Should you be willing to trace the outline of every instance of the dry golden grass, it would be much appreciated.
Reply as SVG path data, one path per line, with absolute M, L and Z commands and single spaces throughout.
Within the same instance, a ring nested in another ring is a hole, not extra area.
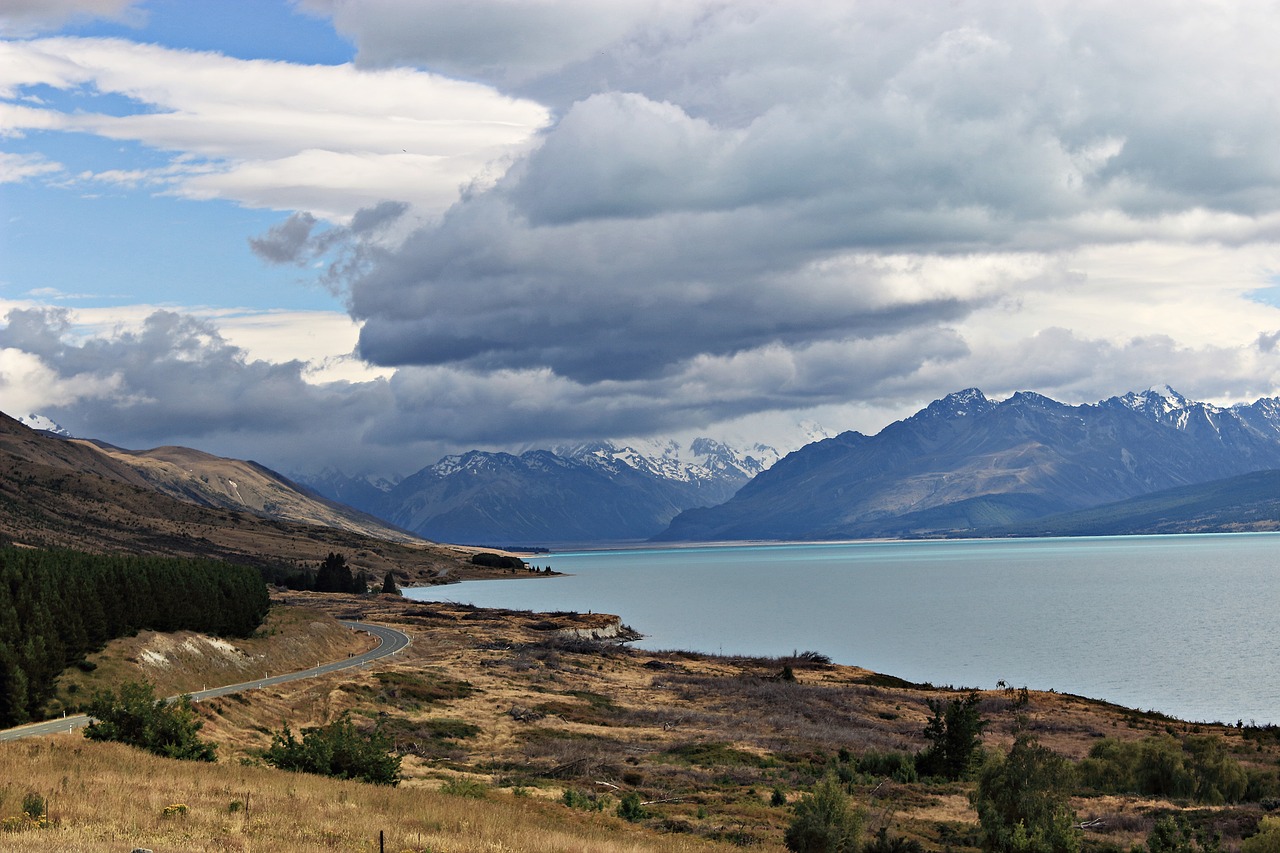
M 50 827 L 0 835 L 0 849 L 14 853 L 104 853 L 144 847 L 159 851 L 268 851 L 272 853 L 307 853 L 325 851 L 377 851 L 379 832 L 385 833 L 387 850 L 450 853 L 493 851 L 637 853 L 644 851 L 710 851 L 726 848 L 687 838 L 656 837 L 611 816 L 573 814 L 560 807 L 505 794 L 482 800 L 446 795 L 411 786 L 395 789 L 233 764 L 203 765 L 158 758 L 120 745 L 92 743 L 72 734 L 0 746 L 0 817 L 19 814 L 23 797 L 33 791 L 47 798 Z M 165 815 L 169 806 L 186 805 L 185 813 Z
M 166 696 L 260 678 L 264 675 L 296 671 L 365 651 L 375 643 L 369 635 L 342 627 L 328 614 L 304 608 L 275 607 L 253 637 L 224 640 L 184 631 L 168 634 L 147 631 L 112 642 L 107 648 L 87 658 L 95 668 L 88 673 L 78 668 L 68 669 L 59 680 L 58 701 L 71 706 L 90 697 L 96 690 L 112 687 L 128 680 L 145 679 L 155 685 L 157 695 Z
M 929 701 L 955 694 L 884 679 L 864 669 L 781 660 L 725 658 L 678 652 L 653 653 L 572 639 L 566 631 L 609 628 L 613 616 L 515 613 L 399 599 L 289 593 L 281 596 L 257 652 L 308 667 L 321 650 L 338 658 L 355 638 L 328 620 L 328 614 L 393 624 L 413 636 L 413 644 L 394 658 L 373 666 L 201 703 L 204 735 L 218 744 L 218 766 L 182 765 L 61 736 L 45 746 L 11 745 L 0 754 L 0 817 L 15 814 L 27 789 L 51 797 L 55 828 L 0 837 L 0 849 L 106 850 L 137 843 L 158 850 L 371 850 L 379 828 L 388 831 L 388 850 L 700 850 L 735 841 L 778 851 L 791 811 L 768 803 L 775 788 L 791 803 L 845 751 L 855 757 L 868 750 L 914 752 L 922 748 Z M 398 791 L 284 774 L 253 764 L 285 721 L 295 730 L 331 721 L 344 712 L 392 734 L 402 755 L 405 781 Z M 977 840 L 968 784 L 913 785 L 866 777 L 854 782 L 855 799 L 868 813 L 871 832 L 881 826 L 924 842 L 928 849 L 969 850 Z M 1032 692 L 1024 712 L 1041 742 L 1078 759 L 1101 737 L 1138 738 L 1187 725 L 1069 696 Z M 1175 806 L 1132 798 L 1098 797 L 1075 803 L 1081 818 L 1102 817 L 1109 827 L 1093 838 L 1127 847 L 1146 836 L 1155 813 Z M 1012 740 L 1014 690 L 983 693 L 988 748 L 1004 749 Z M 140 653 L 159 641 L 142 635 L 106 652 L 115 663 L 98 673 L 113 679 L 144 674 Z M 1275 767 L 1280 745 L 1246 743 L 1235 729 L 1201 727 L 1227 738 L 1242 762 Z M 620 796 L 630 791 L 653 804 L 651 818 L 631 825 L 611 816 Z M 611 798 L 603 813 L 573 810 L 559 801 L 566 790 Z M 1224 822 L 1247 822 L 1246 806 L 1219 810 Z M 468 786 L 488 797 L 477 801 L 439 792 Z M 188 806 L 187 815 L 162 816 L 175 800 Z M 228 810 L 248 793 L 250 816 Z M 778 679 L 784 662 L 793 666 L 797 682 Z M 133 798 L 118 792 L 131 781 L 140 787 Z

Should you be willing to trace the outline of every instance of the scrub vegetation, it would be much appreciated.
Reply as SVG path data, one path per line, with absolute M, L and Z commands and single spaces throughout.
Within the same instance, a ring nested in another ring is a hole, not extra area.
M 1022 689 L 969 690 L 910 683 L 805 653 L 777 658 L 718 657 L 678 651 L 646 652 L 589 637 L 609 633 L 612 617 L 595 614 L 531 614 L 409 601 L 393 596 L 286 593 L 272 613 L 308 605 L 310 616 L 287 624 L 315 625 L 318 611 L 392 624 L 414 636 L 407 651 L 371 667 L 195 704 L 202 736 L 217 745 L 217 763 L 177 762 L 72 735 L 0 745 L 0 815 L 15 820 L 4 849 L 105 851 L 124 848 L 251 851 L 376 850 L 381 831 L 388 851 L 632 851 L 703 850 L 1050 853 L 1275 853 L 1280 831 L 1271 811 L 1280 807 L 1280 731 L 1265 726 L 1191 724 L 1072 696 Z M 308 767 L 302 759 L 333 759 L 344 751 L 393 771 L 384 785 L 358 781 L 360 773 Z M 39 828 L 21 807 L 29 793 L 43 798 L 48 810 Z M 271 638 L 282 648 L 300 639 L 293 629 Z M 123 778 L 136 788 L 134 797 L 119 796 Z

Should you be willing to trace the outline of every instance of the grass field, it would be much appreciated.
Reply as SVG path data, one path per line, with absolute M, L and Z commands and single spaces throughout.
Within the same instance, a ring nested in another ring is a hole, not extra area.
M 448 851 L 780 850 L 793 803 L 824 773 L 841 772 L 872 833 L 882 827 L 934 850 L 973 850 L 979 839 L 967 782 L 906 782 L 856 771 L 865 753 L 913 753 L 922 749 L 930 699 L 948 699 L 956 693 L 802 655 L 791 659 L 724 658 L 676 651 L 653 653 L 581 638 L 583 631 L 610 628 L 611 616 L 504 612 L 394 598 L 289 594 L 260 634 L 235 653 L 212 654 L 192 637 L 139 636 L 112 645 L 92 673 L 78 673 L 80 695 L 103 683 L 130 677 L 162 678 L 170 690 L 196 689 L 221 677 L 236 682 L 244 655 L 274 671 L 313 665 L 317 656 L 341 657 L 368 641 L 331 621 L 355 615 L 396 626 L 414 636 L 409 650 L 371 667 L 200 703 L 205 735 L 219 744 L 217 765 L 184 764 L 70 736 L 0 745 L 0 820 L 17 817 L 31 792 L 48 799 L 50 826 L 0 834 L 0 850 L 226 850 L 247 851 L 376 850 L 380 830 L 389 850 Z M 1189 724 L 1070 696 L 1032 691 L 1020 711 L 1029 730 L 1058 753 L 1079 761 L 1101 737 L 1134 740 L 1158 733 L 1219 735 L 1242 766 L 1274 771 L 1280 751 L 1273 733 Z M 406 780 L 396 789 L 283 773 L 262 765 L 258 755 L 285 722 L 296 730 L 332 721 L 344 712 L 393 736 Z M 1136 797 L 1091 796 L 1072 802 L 1081 820 L 1103 821 L 1086 835 L 1086 850 L 1126 850 L 1143 841 L 1158 817 L 1174 810 L 1221 834 L 1229 851 L 1251 830 L 1265 807 L 1256 803 L 1213 807 Z M 1019 690 L 982 692 L 986 749 L 1004 750 L 1012 740 Z M 626 794 L 639 796 L 647 815 L 632 823 L 614 815 Z

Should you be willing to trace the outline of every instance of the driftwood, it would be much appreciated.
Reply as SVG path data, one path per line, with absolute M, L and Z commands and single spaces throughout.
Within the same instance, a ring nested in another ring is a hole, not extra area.
M 1075 828 L 1082 830 L 1096 829 L 1105 826 L 1105 821 L 1100 818 L 1096 818 L 1075 824 Z

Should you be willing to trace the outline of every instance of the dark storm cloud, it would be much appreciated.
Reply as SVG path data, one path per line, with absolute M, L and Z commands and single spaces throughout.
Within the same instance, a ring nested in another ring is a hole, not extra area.
M 923 256 L 1070 250 L 1079 245 L 1159 237 L 1223 239 L 1169 218 L 1235 216 L 1231 240 L 1273 238 L 1274 225 L 1259 217 L 1280 211 L 1280 172 L 1267 152 L 1280 129 L 1280 115 L 1255 109 L 1269 85 L 1256 68 L 1270 66 L 1277 21 L 1246 6 L 1209 10 L 1187 3 L 1156 17 L 1099 3 L 1016 5 L 985 1 L 936 6 L 897 3 L 576 3 L 331 3 L 315 0 L 358 45 L 362 63 L 410 62 L 486 80 L 510 93 L 543 98 L 560 117 L 492 189 L 469 192 L 444 218 L 412 235 L 398 250 L 372 255 L 349 282 L 352 315 L 364 323 L 359 352 L 382 365 L 454 365 L 478 372 L 541 367 L 583 383 L 680 375 L 692 359 L 944 328 L 1024 281 L 934 283 L 905 290 L 867 259 L 893 252 Z
M 251 237 L 248 241 L 251 251 L 266 263 L 281 265 L 310 266 L 323 259 L 325 267 L 321 280 L 332 288 L 340 289 L 342 284 L 360 271 L 362 258 L 369 249 L 367 242 L 377 238 L 398 221 L 410 207 L 407 203 L 395 201 L 384 201 L 373 206 L 357 210 L 348 226 L 321 227 L 319 219 L 309 212 L 296 212 L 258 237 Z
M 1276 385 L 1274 320 L 1233 348 L 1125 330 L 1103 334 L 1084 327 L 1090 314 L 1112 321 L 1111 303 L 1143 307 L 1159 298 L 1087 305 L 1045 298 L 1084 290 L 1072 259 L 1099 245 L 1250 244 L 1280 237 L 1280 169 L 1273 154 L 1280 118 L 1272 108 L 1280 20 L 1265 6 L 972 0 L 953 3 L 598 0 L 299 0 L 299 5 L 331 16 L 367 66 L 415 65 L 547 104 L 554 118 L 535 139 L 464 188 L 457 203 L 410 233 L 406 205 L 388 200 L 336 226 L 299 211 L 249 244 L 263 261 L 315 269 L 363 324 L 358 353 L 397 371 L 387 381 L 312 384 L 302 364 L 253 361 L 200 320 L 160 311 L 135 331 L 78 339 L 64 314 L 15 312 L 0 333 L 0 345 L 29 353 L 58 380 L 81 391 L 55 415 L 76 431 L 132 446 L 176 441 L 289 469 L 337 460 L 344 468 L 402 472 L 456 450 L 689 430 L 765 413 L 867 402 L 889 412 L 976 384 L 995 395 L 1028 387 L 1078 401 L 1184 377 L 1179 390 L 1204 397 L 1231 394 Z M 1047 304 L 1073 307 L 1081 326 L 1061 329 Z M 1021 308 L 1040 300 L 1035 323 Z
M 67 315 L 55 311 L 11 311 L 0 333 L 0 349 L 15 347 L 39 359 L 59 383 L 96 389 L 45 412 L 76 434 L 100 438 L 128 448 L 181 443 L 224 455 L 255 459 L 280 470 L 314 470 L 328 464 L 351 471 L 405 473 L 449 453 L 480 446 L 497 447 L 532 441 L 549 443 L 677 429 L 692 423 L 709 423 L 765 409 L 781 409 L 814 402 L 834 402 L 906 378 L 928 365 L 967 356 L 967 347 L 953 334 L 926 334 L 913 330 L 895 335 L 793 348 L 774 346 L 727 357 L 697 357 L 668 377 L 586 384 L 559 376 L 546 369 L 474 371 L 455 367 L 408 367 L 384 381 L 314 385 L 305 381 L 302 364 L 253 361 L 204 321 L 170 312 L 155 312 L 138 330 L 84 341 L 68 335 Z
M 292 215 L 283 222 L 274 226 L 265 234 L 259 237 L 249 239 L 250 248 L 260 259 L 273 264 L 305 264 L 313 255 L 311 234 L 318 221 L 315 216 L 307 212 L 299 212 Z

